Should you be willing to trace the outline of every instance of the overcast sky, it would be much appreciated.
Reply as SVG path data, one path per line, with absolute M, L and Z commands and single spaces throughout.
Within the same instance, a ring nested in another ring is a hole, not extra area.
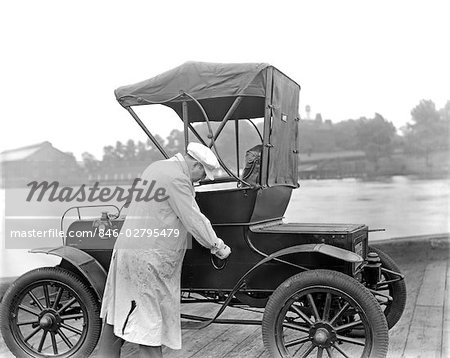
M 450 7 L 447 1 L 308 1 L 144 1 L 19 1 L 2 1 L 0 12 L 1 53 L 0 58 L 1 137 L 0 151 L 49 140 L 58 149 L 73 152 L 78 158 L 85 150 L 101 158 L 103 146 L 128 139 L 145 140 L 145 135 L 129 115 L 115 100 L 113 92 L 117 87 L 147 79 L 189 60 L 213 62 L 268 62 L 301 84 L 300 113 L 305 118 L 305 105 L 310 105 L 312 118 L 319 111 L 324 119 L 337 121 L 381 114 L 399 128 L 410 120 L 410 111 L 422 99 L 432 99 L 439 109 L 450 99 Z M 170 113 L 160 108 L 151 108 L 149 126 L 164 136 L 168 135 Z

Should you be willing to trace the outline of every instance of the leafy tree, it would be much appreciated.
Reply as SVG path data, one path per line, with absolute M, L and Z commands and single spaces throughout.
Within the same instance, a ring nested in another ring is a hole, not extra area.
M 164 159 L 163 155 L 161 153 L 155 144 L 148 138 L 146 142 L 147 155 L 147 159 L 150 163 L 151 162 L 158 160 Z M 158 144 L 159 143 L 163 148 L 165 147 L 164 143 L 165 143 L 163 138 L 159 135 L 157 133 L 154 137 Z
M 388 156 L 392 153 L 394 141 L 396 136 L 396 130 L 394 126 L 391 122 L 385 120 L 382 115 L 376 113 L 374 118 L 370 119 L 364 118 L 359 118 L 356 132 L 360 147 L 364 150 L 367 159 L 373 162 L 377 172 L 379 159 L 383 157 Z
M 125 157 L 125 146 L 121 141 L 117 141 L 116 143 L 115 150 L 115 154 L 118 161 L 122 161 Z
M 136 160 L 137 154 L 137 149 L 135 144 L 133 140 L 131 139 L 129 139 L 123 149 L 124 153 L 124 160 L 128 161 L 126 162 L 134 161 Z
M 448 148 L 448 136 L 450 100 L 441 111 L 436 110 L 434 102 L 430 100 L 421 100 L 419 104 L 411 110 L 411 122 L 406 125 L 405 132 L 405 139 L 407 150 L 420 155 L 424 157 L 427 166 L 431 166 L 430 155 L 433 151 L 440 150 Z
M 447 128 L 450 121 L 450 100 L 448 100 L 444 107 L 440 110 L 439 111 L 439 112 L 441 119 L 442 120 L 447 124 Z
M 450 99 L 445 105 L 439 112 L 440 116 L 441 130 L 440 132 L 442 137 L 442 144 L 441 142 L 442 149 L 448 150 L 450 147 L 450 133 L 449 129 L 450 125 Z
M 94 155 L 91 154 L 87 152 L 83 152 L 85 153 L 82 153 L 82 158 L 83 164 L 87 171 L 90 173 L 96 172 L 100 167 L 100 161 L 97 160 Z
M 145 161 L 148 157 L 148 153 L 145 142 L 139 141 L 136 146 L 136 159 L 139 161 Z
M 355 120 L 350 119 L 350 120 L 343 121 L 336 123 L 333 127 L 335 142 L 337 150 L 362 150 L 358 136 L 357 130 L 360 125 L 360 122 Z
M 332 123 L 327 121 L 323 122 L 316 120 L 301 120 L 299 126 L 300 147 L 300 151 L 310 153 L 327 152 L 334 151 L 336 148 L 334 132 L 334 127 Z
M 182 153 L 184 152 L 184 132 L 176 129 L 173 129 L 167 138 L 167 143 L 165 147 L 166 152 L 170 155 L 174 155 L 179 152 Z
M 103 149 L 103 154 L 102 163 L 107 166 L 111 166 L 114 162 L 117 162 L 119 158 L 118 158 L 114 147 L 110 145 L 109 146 L 105 146 Z

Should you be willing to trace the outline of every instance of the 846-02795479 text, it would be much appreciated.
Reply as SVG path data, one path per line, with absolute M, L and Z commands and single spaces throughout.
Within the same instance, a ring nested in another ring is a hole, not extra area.
M 115 237 L 124 236 L 127 238 L 140 238 L 151 237 L 155 238 L 162 237 L 173 237 L 177 238 L 180 234 L 179 229 L 170 229 L 166 228 L 162 229 L 154 228 L 156 229 L 147 228 L 143 228 L 127 229 L 123 231 L 119 231 L 118 229 L 107 228 L 109 229 L 102 229 L 95 228 L 95 231 L 98 229 L 98 232 L 94 232 L 94 236 L 97 234 L 101 237 Z

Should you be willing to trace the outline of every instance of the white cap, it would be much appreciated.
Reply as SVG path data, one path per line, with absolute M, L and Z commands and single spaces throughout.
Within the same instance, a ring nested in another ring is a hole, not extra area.
M 190 142 L 187 147 L 187 153 L 203 165 L 207 178 L 214 181 L 214 170 L 219 168 L 220 166 L 216 157 L 211 149 L 199 143 L 194 142 Z

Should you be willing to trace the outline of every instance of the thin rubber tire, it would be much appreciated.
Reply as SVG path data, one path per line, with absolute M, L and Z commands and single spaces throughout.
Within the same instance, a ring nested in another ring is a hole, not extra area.
M 38 357 L 56 357 L 60 358 L 77 357 L 88 357 L 94 349 L 100 336 L 101 328 L 101 320 L 99 316 L 99 301 L 91 289 L 74 273 L 58 267 L 47 267 L 33 270 L 19 277 L 8 289 L 3 298 L 0 314 L 2 335 L 7 346 L 14 355 L 21 358 Z
M 329 351 L 339 352 L 342 341 L 361 346 L 363 351 L 357 355 L 364 358 L 385 358 L 388 350 L 388 330 L 385 317 L 375 297 L 361 284 L 353 278 L 338 272 L 327 270 L 311 270 L 293 276 L 281 284 L 274 292 L 270 298 L 265 310 L 262 325 L 262 334 L 265 347 L 271 356 L 277 358 L 293 357 L 289 349 L 297 345 L 306 345 L 304 354 L 300 357 L 306 357 L 316 353 L 319 358 Z M 356 325 L 362 325 L 366 336 L 360 340 L 350 337 L 351 329 Z M 286 332 L 289 328 L 300 331 L 296 339 L 289 341 Z M 348 311 L 339 316 L 339 303 L 344 305 L 340 308 Z M 299 316 L 298 320 L 293 319 L 292 311 Z M 308 301 L 316 302 L 308 306 Z
M 388 324 L 388 328 L 391 329 L 400 319 L 404 311 L 406 305 L 407 293 L 406 284 L 404 279 L 389 284 L 388 287 L 389 295 L 393 298 L 392 302 L 387 303 L 384 312 Z M 373 252 L 377 253 L 381 261 L 382 267 L 394 272 L 401 273 L 400 269 L 392 258 L 381 250 L 377 248 L 369 246 L 369 252 Z M 386 280 L 392 280 L 398 277 L 387 272 L 382 272 L 382 274 Z

